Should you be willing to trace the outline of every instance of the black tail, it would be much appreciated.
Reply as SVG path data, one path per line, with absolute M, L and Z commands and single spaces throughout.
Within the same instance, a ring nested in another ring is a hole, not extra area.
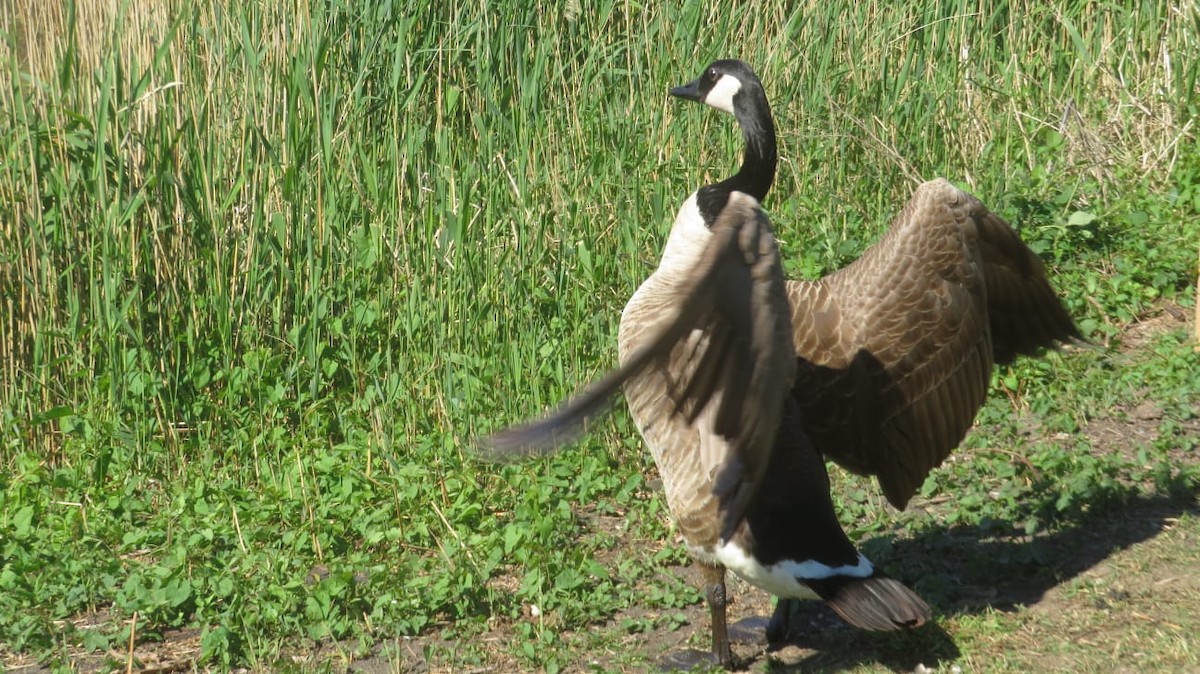
M 918 627 L 931 619 L 931 612 L 927 604 L 911 590 L 901 583 L 884 575 L 879 574 L 868 578 L 840 577 L 806 581 L 815 592 L 848 623 L 858 628 L 875 631 L 889 631 L 898 629 Z

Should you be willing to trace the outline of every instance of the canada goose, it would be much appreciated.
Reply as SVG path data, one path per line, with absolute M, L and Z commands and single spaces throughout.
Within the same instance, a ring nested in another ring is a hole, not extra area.
M 815 281 L 787 282 L 798 367 L 792 396 L 799 410 L 799 424 L 818 452 L 854 473 L 874 476 L 891 505 L 902 510 L 927 475 L 962 441 L 985 397 L 993 364 L 1010 362 L 1018 356 L 1082 337 L 1047 279 L 1043 264 L 1004 220 L 989 212 L 979 200 L 940 178 L 920 185 L 882 238 L 851 265 Z M 764 201 L 777 168 L 774 123 L 762 84 L 749 66 L 735 59 L 712 62 L 699 78 L 670 92 L 734 115 L 745 139 L 745 154 L 740 171 L 729 179 L 701 190 L 696 218 L 711 222 L 729 191 L 736 188 Z M 788 609 L 782 601 L 768 632 L 781 637 Z
M 851 624 L 877 630 L 920 625 L 931 617 L 927 605 L 903 585 L 883 575 L 855 549 L 835 519 L 823 455 L 856 472 L 875 475 L 891 503 L 902 508 L 926 474 L 958 444 L 982 402 L 993 361 L 1000 362 L 1079 335 L 1046 280 L 1042 265 L 1008 226 L 969 195 L 938 179 L 921 186 L 881 241 L 846 269 L 814 282 L 783 282 L 792 313 L 790 333 L 796 370 L 791 392 L 772 410 L 773 392 L 792 375 L 758 379 L 747 363 L 774 363 L 779 349 L 756 327 L 786 314 L 771 283 L 731 284 L 739 290 L 721 299 L 713 293 L 735 269 L 731 228 L 746 231 L 746 216 L 723 215 L 739 190 L 761 201 L 773 183 L 776 160 L 774 126 L 762 85 L 749 67 L 738 61 L 717 61 L 696 81 L 671 92 L 734 114 L 747 146 L 740 171 L 726 180 L 702 187 L 681 206 L 658 269 L 638 290 L 623 312 L 620 331 L 621 368 L 544 420 L 492 436 L 480 444 L 501 455 L 546 448 L 567 441 L 623 384 L 635 421 L 656 458 L 675 521 L 704 574 L 712 620 L 713 654 L 724 666 L 732 662 L 725 622 L 725 567 L 782 598 L 821 597 Z M 786 630 L 786 602 L 782 600 L 767 636 L 781 636 Z M 778 279 L 778 251 L 771 241 L 770 277 Z M 766 446 L 763 429 L 777 427 L 774 442 Z M 765 279 L 743 268 L 736 278 Z

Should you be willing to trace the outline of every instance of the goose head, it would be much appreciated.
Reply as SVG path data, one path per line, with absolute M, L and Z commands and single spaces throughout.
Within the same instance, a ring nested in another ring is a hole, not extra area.
M 724 207 L 733 191 L 745 192 L 760 201 L 764 200 L 774 180 L 777 160 L 776 137 L 772 114 L 762 83 L 749 65 L 739 60 L 725 59 L 710 63 L 698 78 L 684 85 L 670 89 L 671 95 L 688 100 L 699 102 L 734 116 L 740 126 L 745 144 L 745 152 L 741 168 L 736 174 L 720 182 L 705 186 L 697 194 L 699 208 L 706 222 L 711 224 Z
M 747 108 L 750 98 L 754 97 L 755 90 L 765 101 L 765 95 L 760 81 L 750 66 L 742 61 L 732 59 L 716 60 L 708 65 L 700 76 L 686 84 L 672 88 L 670 92 L 673 96 L 702 103 L 736 116 L 738 107 Z M 740 105 L 735 107 L 735 98 Z

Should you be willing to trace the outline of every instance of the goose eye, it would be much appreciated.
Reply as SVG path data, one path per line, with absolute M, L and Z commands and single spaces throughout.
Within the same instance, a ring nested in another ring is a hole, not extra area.
M 713 68 L 709 68 L 707 75 L 708 79 L 712 80 L 716 80 L 718 77 L 717 69 Z

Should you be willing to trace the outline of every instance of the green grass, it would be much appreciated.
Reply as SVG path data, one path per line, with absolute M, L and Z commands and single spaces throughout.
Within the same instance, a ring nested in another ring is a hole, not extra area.
M 466 449 L 472 436 L 547 408 L 612 364 L 619 308 L 654 265 L 675 210 L 690 190 L 735 166 L 740 140 L 730 119 L 665 95 L 713 58 L 736 55 L 756 65 L 775 107 L 783 157 L 770 208 L 794 276 L 817 276 L 851 261 L 875 239 L 919 179 L 945 175 L 975 191 L 1039 252 L 1088 338 L 1114 347 L 1125 329 L 1161 302 L 1192 307 L 1200 224 L 1200 157 L 1195 148 L 1200 21 L 1194 6 L 1006 2 L 983 14 L 972 3 L 826 3 L 793 10 L 573 2 L 411 9 L 403 3 L 229 3 L 174 0 L 169 13 L 122 2 L 120 18 L 79 0 L 57 17 L 0 7 L 0 573 L 0 651 L 66 665 L 79 650 L 120 649 L 134 615 L 146 641 L 176 627 L 200 628 L 204 663 L 269 667 L 287 650 L 337 639 L 357 653 L 418 633 L 465 643 L 506 624 L 516 637 L 498 647 L 526 669 L 567 665 L 573 653 L 564 635 L 638 606 L 669 617 L 630 617 L 630 630 L 661 625 L 700 594 L 664 567 L 683 560 L 678 549 L 624 545 L 673 539 L 651 464 L 623 410 L 576 447 L 548 460 L 500 468 L 474 463 Z M 955 495 L 934 520 L 886 511 L 872 486 L 839 477 L 844 518 L 859 536 L 912 535 L 951 525 L 1048 532 L 1142 493 L 1195 494 L 1199 359 L 1180 332 L 1125 355 L 1101 349 L 1023 362 L 997 373 L 994 392 L 959 460 L 930 478 L 924 496 Z M 1161 433 L 1125 452 L 1089 438 L 1085 428 L 1140 396 L 1161 407 Z M 107 616 L 101 629 L 82 629 L 69 620 L 91 612 Z M 537 604 L 545 619 L 521 620 Z

